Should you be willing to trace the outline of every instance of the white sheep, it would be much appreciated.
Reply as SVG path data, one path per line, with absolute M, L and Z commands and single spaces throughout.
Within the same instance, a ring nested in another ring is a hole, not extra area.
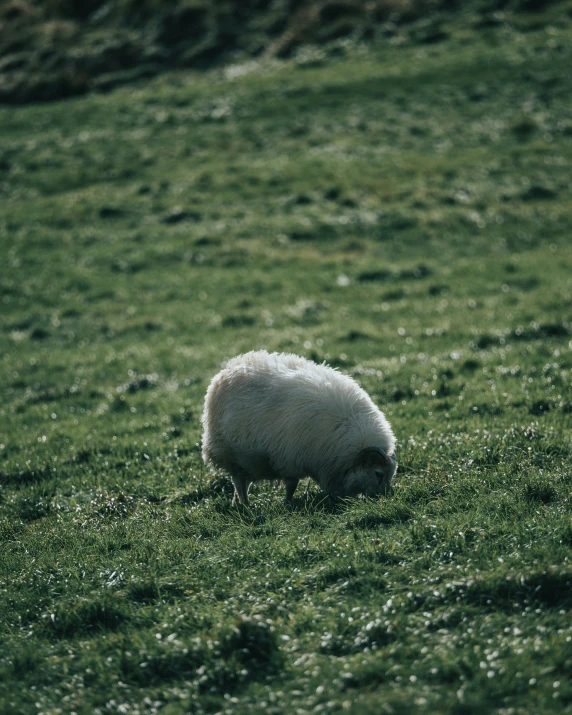
M 394 455 L 395 438 L 389 423 L 364 390 L 351 378 L 324 364 L 319 365 L 297 355 L 273 353 L 259 350 L 234 357 L 213 379 L 206 393 L 202 422 L 204 427 L 202 453 L 204 461 L 229 472 L 235 487 L 234 498 L 247 505 L 250 483 L 264 479 L 280 479 L 285 481 L 287 502 L 291 500 L 300 479 L 311 476 L 327 494 L 343 496 L 362 494 L 372 496 L 388 493 L 397 465 Z

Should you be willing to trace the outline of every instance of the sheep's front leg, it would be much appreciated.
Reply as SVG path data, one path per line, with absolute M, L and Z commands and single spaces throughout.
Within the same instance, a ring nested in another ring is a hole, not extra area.
M 248 492 L 251 482 L 251 480 L 244 474 L 232 475 L 232 479 L 235 489 L 232 505 L 236 504 L 237 498 L 239 502 L 245 505 L 248 505 Z
M 291 480 L 285 480 L 286 494 L 286 501 L 287 503 L 291 502 L 295 491 L 299 482 L 299 479 L 293 479 Z

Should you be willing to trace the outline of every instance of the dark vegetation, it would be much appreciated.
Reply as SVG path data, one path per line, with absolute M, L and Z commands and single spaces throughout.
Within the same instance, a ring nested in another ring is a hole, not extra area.
M 151 77 L 162 71 L 175 68 L 203 69 L 258 57 L 287 57 L 309 44 L 325 46 L 333 53 L 340 52 L 344 40 L 404 44 L 430 44 L 445 41 L 449 36 L 448 24 L 452 17 L 480 29 L 505 23 L 505 13 L 523 12 L 534 15 L 552 5 L 570 6 L 555 0 L 474 0 L 470 3 L 448 0 L 248 0 L 238 2 L 227 0 L 4 0 L 0 4 L 0 102 L 13 103 L 54 100 L 95 90 L 105 91 L 119 85 Z M 531 128 L 524 122 L 517 130 L 524 138 Z

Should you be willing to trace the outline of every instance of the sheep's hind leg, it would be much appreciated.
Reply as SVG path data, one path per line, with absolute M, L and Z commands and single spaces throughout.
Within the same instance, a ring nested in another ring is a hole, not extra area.
M 239 502 L 245 505 L 248 505 L 248 492 L 251 482 L 251 480 L 244 474 L 236 474 L 232 476 L 232 479 L 235 489 L 232 505 L 236 504 L 237 498 Z
M 286 494 L 286 502 L 289 503 L 291 502 L 295 491 L 299 482 L 299 479 L 293 479 L 291 480 L 285 480 Z

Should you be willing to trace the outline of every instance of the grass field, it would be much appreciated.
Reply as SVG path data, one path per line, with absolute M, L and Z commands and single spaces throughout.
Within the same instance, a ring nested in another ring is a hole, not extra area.
M 478 27 L 453 22 L 443 43 L 378 47 L 340 43 L 336 52 L 308 50 L 287 61 L 252 63 L 205 74 L 174 73 L 134 87 L 48 105 L 0 109 L 0 386 L 0 712 L 5 713 L 503 713 L 572 713 L 572 198 L 572 18 L 563 5 Z M 209 474 L 200 457 L 202 401 L 207 385 L 227 357 L 261 346 L 326 361 L 355 377 L 387 415 L 398 438 L 399 469 L 392 498 L 325 503 L 314 485 L 285 507 L 282 487 L 263 482 L 253 487 L 251 508 L 232 507 L 229 477 Z

